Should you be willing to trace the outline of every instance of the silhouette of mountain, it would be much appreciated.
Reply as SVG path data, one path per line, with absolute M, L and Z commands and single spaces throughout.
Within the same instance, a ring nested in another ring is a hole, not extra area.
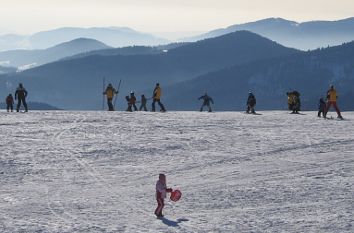
M 0 51 L 18 49 L 45 49 L 67 41 L 70 41 L 79 38 L 88 38 L 97 40 L 113 47 L 120 47 L 138 45 L 143 45 L 150 46 L 154 45 L 167 44 L 167 40 L 160 38 L 154 36 L 146 33 L 142 33 L 126 27 L 110 27 L 102 28 L 98 27 L 92 28 L 83 28 L 67 27 L 57 29 L 39 32 L 29 36 L 9 35 L 0 35 Z
M 86 52 L 94 50 L 106 49 L 110 47 L 96 40 L 83 38 L 79 38 L 68 42 L 63 43 L 47 49 L 41 50 L 14 50 L 10 51 L 0 52 L 0 61 L 6 61 L 9 65 L 18 67 L 29 66 L 36 66 L 55 61 L 65 57 L 80 53 Z
M 290 90 L 296 90 L 301 93 L 302 109 L 309 110 L 316 110 L 318 102 L 320 97 L 326 97 L 326 92 L 331 84 L 335 85 L 338 92 L 339 100 L 338 98 L 339 106 L 342 110 L 353 110 L 354 84 L 354 42 L 339 46 L 299 53 L 285 57 L 268 59 L 253 62 L 243 65 L 239 65 L 206 74 L 190 80 L 164 88 L 167 94 L 165 98 L 165 104 L 171 108 L 181 110 L 195 110 L 199 109 L 201 102 L 196 99 L 206 91 L 214 98 L 216 110 L 245 110 L 246 102 L 249 90 L 253 91 L 257 98 L 257 109 L 287 109 L 287 98 L 286 93 Z
M 241 65 L 252 61 L 298 53 L 297 50 L 287 48 L 251 32 L 242 31 L 189 44 L 175 48 L 163 53 L 152 55 L 134 55 L 126 56 L 120 55 L 108 56 L 94 55 L 76 59 L 60 61 L 48 64 L 13 75 L 3 76 L 0 81 L 17 85 L 21 80 L 31 93 L 33 100 L 53 103 L 57 106 L 64 109 L 100 109 L 102 101 L 102 78 L 106 76 L 106 81 L 116 84 L 122 79 L 121 93 L 128 93 L 132 90 L 145 90 L 153 87 L 157 81 L 164 85 L 170 84 L 190 79 L 202 74 L 217 70 L 237 64 Z M 0 88 L 6 86 L 0 84 Z
M 96 55 L 106 56 L 119 55 L 145 55 L 158 54 L 166 52 L 171 49 L 177 48 L 189 44 L 187 43 L 171 43 L 171 44 L 155 46 L 131 46 L 119 48 L 114 48 L 98 50 L 87 52 L 86 52 L 69 57 L 64 58 L 66 59 L 66 60 L 79 58 Z
M 183 39 L 181 41 L 194 41 L 206 38 L 210 38 L 237 31 L 246 30 L 259 34 L 286 46 L 304 50 L 313 49 L 330 46 L 339 45 L 345 42 L 349 42 L 354 40 L 354 18 L 350 18 L 336 21 L 315 21 L 300 23 L 279 18 L 270 18 L 254 22 L 236 25 L 231 26 L 223 29 L 219 29 L 194 37 Z

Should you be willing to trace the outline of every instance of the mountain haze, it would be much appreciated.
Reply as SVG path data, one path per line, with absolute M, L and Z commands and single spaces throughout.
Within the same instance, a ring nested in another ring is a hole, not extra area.
M 350 18 L 336 21 L 313 21 L 300 23 L 279 18 L 270 18 L 243 24 L 233 25 L 226 28 L 214 30 L 196 37 L 184 39 L 181 41 L 194 41 L 206 38 L 210 38 L 237 31 L 246 30 L 259 34 L 286 46 L 304 50 L 313 49 L 330 46 L 339 45 L 345 42 L 349 42 L 354 40 L 354 18 Z
M 153 45 L 168 44 L 167 40 L 159 38 L 147 33 L 142 33 L 126 27 L 98 27 L 88 28 L 68 27 L 39 32 L 32 35 L 25 36 L 19 35 L 0 35 L 0 51 L 19 49 L 45 49 L 62 43 L 80 38 L 88 38 L 100 41 L 112 47 L 120 47 L 138 45 L 147 45 L 145 46 Z
M 19 67 L 30 65 L 36 66 L 55 61 L 65 57 L 85 52 L 110 48 L 110 47 L 96 40 L 83 38 L 79 38 L 74 40 L 60 44 L 50 48 L 41 50 L 14 50 L 10 51 L 0 52 L 0 61 L 6 61 L 9 65 Z

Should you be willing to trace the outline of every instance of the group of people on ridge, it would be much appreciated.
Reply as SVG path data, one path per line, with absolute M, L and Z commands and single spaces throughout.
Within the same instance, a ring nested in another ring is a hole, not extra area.
M 155 109 L 156 101 L 158 104 L 161 112 L 166 112 L 166 110 L 160 99 L 161 99 L 162 91 L 159 83 L 156 83 L 156 85 L 153 91 L 153 95 L 152 95 L 151 99 L 153 99 L 152 106 L 152 112 L 155 112 L 156 108 Z M 113 84 L 109 84 L 103 94 L 107 96 L 107 102 L 109 110 L 110 111 L 114 111 L 114 106 L 112 102 L 114 98 L 114 96 L 119 93 L 118 92 L 112 85 Z M 135 92 L 131 92 L 129 96 L 125 96 L 126 102 L 127 100 L 127 106 L 128 104 L 126 111 L 132 112 L 134 109 L 134 111 L 138 111 L 138 109 L 136 105 L 138 102 L 135 96 Z M 141 97 L 139 111 L 148 111 L 147 107 L 147 103 L 148 99 L 146 98 L 144 94 Z
M 13 112 L 14 106 L 14 100 L 17 100 L 17 104 L 16 111 L 19 112 L 22 103 L 25 109 L 25 112 L 28 112 L 28 107 L 26 102 L 26 98 L 28 94 L 28 93 L 21 83 L 20 83 L 15 92 L 15 97 L 14 99 L 11 93 L 6 97 L 5 102 L 7 107 L 7 112 Z

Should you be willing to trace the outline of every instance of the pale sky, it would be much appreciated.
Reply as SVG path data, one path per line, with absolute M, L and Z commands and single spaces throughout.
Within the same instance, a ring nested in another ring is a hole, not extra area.
M 152 33 L 161 32 L 203 32 L 236 24 L 248 22 L 270 17 L 279 17 L 300 22 L 312 20 L 333 20 L 354 17 L 354 0 L 0 0 L 0 34 L 11 32 L 21 34 L 27 34 L 50 29 L 67 26 L 84 27 L 91 27 L 126 26 L 139 31 Z

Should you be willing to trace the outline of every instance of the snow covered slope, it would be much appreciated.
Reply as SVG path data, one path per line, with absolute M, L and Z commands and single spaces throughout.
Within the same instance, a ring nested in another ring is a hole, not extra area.
M 1 145 L 0 162 L 0 232 L 181 232 L 354 232 L 354 154 L 354 112 L 344 112 L 345 121 L 317 119 L 315 112 L 307 112 L 303 115 L 292 115 L 282 111 L 264 112 L 260 115 L 250 115 L 234 112 L 206 113 L 190 112 L 144 113 L 106 112 L 33 112 L 22 114 L 0 112 L 0 141 Z M 155 208 L 154 185 L 160 172 L 166 172 L 168 186 L 181 189 L 183 196 L 179 202 L 166 201 L 164 212 L 165 218 L 159 221 L 153 214 Z

